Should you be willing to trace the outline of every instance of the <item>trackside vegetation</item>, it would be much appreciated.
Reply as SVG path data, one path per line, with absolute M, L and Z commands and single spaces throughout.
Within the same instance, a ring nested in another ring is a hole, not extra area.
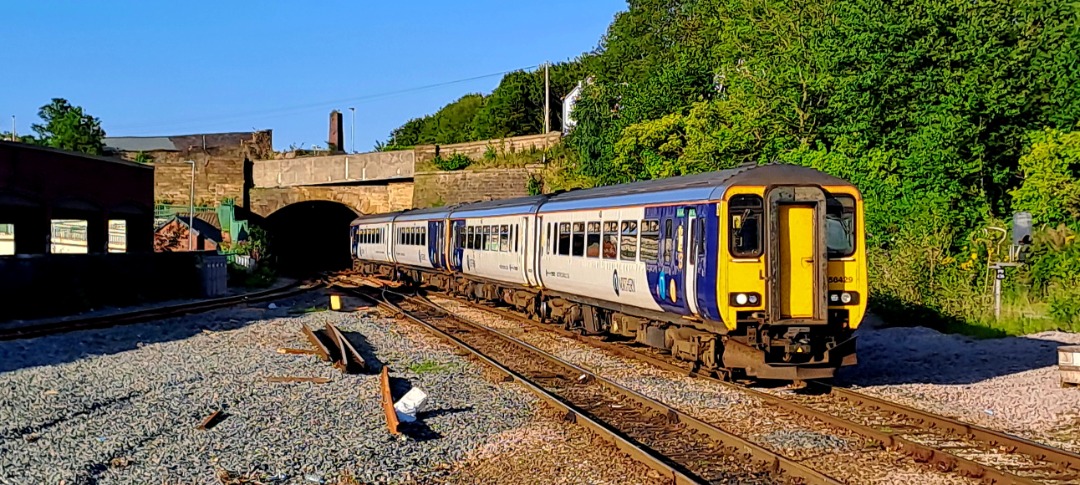
M 1080 248 L 1075 237 L 1080 221 L 1080 4 L 1066 0 L 814 0 L 795 2 L 765 2 L 746 0 L 629 0 L 627 10 L 618 14 L 595 50 L 559 66 L 561 90 L 588 79 L 573 113 L 577 125 L 566 139 L 567 169 L 592 184 L 611 184 L 722 169 L 745 163 L 792 163 L 816 168 L 855 182 L 865 196 L 873 311 L 893 324 L 921 324 L 981 336 L 1011 335 L 1053 329 L 1080 331 Z M 468 123 L 430 123 L 435 127 L 462 126 L 459 135 L 433 134 L 423 140 L 531 133 L 540 131 L 502 113 L 535 113 L 534 73 L 508 76 L 491 96 L 468 101 L 479 106 Z M 1010 221 L 1015 211 L 1030 211 L 1036 228 L 1026 266 L 1008 270 L 1002 320 L 994 320 L 988 263 L 1007 259 Z M 394 133 L 390 142 L 419 139 L 405 135 L 426 122 L 413 121 Z M 481 123 L 484 110 L 504 125 L 492 132 Z M 511 93 L 495 110 L 485 106 L 491 99 Z

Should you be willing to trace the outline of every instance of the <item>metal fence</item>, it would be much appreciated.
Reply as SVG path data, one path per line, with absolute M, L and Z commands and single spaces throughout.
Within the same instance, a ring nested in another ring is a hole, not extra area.
M 185 214 L 192 210 L 192 207 L 186 204 L 156 204 L 154 209 L 155 219 L 166 219 L 178 214 Z M 215 212 L 215 208 L 210 206 L 202 205 L 195 205 L 193 208 L 195 213 L 206 212 Z

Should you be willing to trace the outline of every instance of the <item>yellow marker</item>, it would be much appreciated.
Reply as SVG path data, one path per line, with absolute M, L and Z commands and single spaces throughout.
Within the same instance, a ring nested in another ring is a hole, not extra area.
M 330 295 L 330 306 L 332 310 L 337 311 L 341 310 L 341 300 L 339 295 Z

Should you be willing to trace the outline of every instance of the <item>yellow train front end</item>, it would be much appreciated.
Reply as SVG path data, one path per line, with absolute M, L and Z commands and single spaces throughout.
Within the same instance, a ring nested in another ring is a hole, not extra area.
M 723 366 L 736 373 L 759 379 L 801 380 L 831 378 L 839 367 L 856 364 L 854 332 L 865 315 L 867 300 L 867 276 L 862 197 L 854 186 L 823 174 L 820 181 L 812 177 L 792 183 L 750 183 L 733 185 L 728 188 L 717 210 L 720 217 L 720 250 L 718 254 L 718 303 L 728 334 L 724 337 Z

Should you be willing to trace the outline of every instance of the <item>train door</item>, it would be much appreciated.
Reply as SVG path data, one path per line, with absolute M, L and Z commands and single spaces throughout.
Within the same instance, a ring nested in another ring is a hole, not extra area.
M 814 207 L 805 205 L 780 205 L 779 210 L 779 234 L 780 254 L 779 258 L 781 294 L 780 313 L 782 319 L 808 319 L 813 317 L 814 303 L 813 299 L 814 279 L 814 257 L 813 236 L 816 231 L 814 224 Z
M 440 269 L 445 268 L 445 239 L 443 229 L 443 223 L 440 219 L 435 221 L 428 221 L 428 225 L 427 229 L 428 235 L 428 252 L 429 260 L 435 269 Z
M 650 213 L 658 216 L 660 228 L 660 240 L 657 267 L 657 274 L 655 278 L 657 302 L 667 311 L 684 315 L 689 313 L 689 309 L 686 299 L 686 220 L 686 207 L 669 206 L 646 210 L 646 218 L 651 218 Z
M 824 322 L 826 318 L 826 289 L 825 276 L 827 262 L 823 232 L 825 200 L 824 193 L 819 187 L 778 187 L 768 191 L 769 208 L 772 215 L 768 229 L 769 257 L 769 273 L 774 277 L 774 283 L 770 285 L 770 309 L 775 319 L 784 320 Z
M 531 227 L 529 215 L 521 218 L 515 238 L 512 242 L 514 251 L 519 255 L 519 260 L 522 264 L 525 280 L 529 286 L 535 286 L 538 284 L 535 273 L 535 256 L 536 246 L 529 243 L 536 239 L 533 235 L 534 228 Z
M 453 237 L 451 243 L 449 267 L 453 271 L 460 272 L 462 269 L 463 254 L 465 237 L 465 220 L 454 220 L 450 222 L 452 229 L 452 233 Z
M 687 235 L 685 243 L 685 253 L 686 257 L 685 272 L 686 299 L 689 311 L 693 314 L 698 314 L 697 289 L 697 269 L 699 262 L 699 252 L 698 241 L 702 230 L 696 207 L 684 207 L 685 220 L 684 223 Z

